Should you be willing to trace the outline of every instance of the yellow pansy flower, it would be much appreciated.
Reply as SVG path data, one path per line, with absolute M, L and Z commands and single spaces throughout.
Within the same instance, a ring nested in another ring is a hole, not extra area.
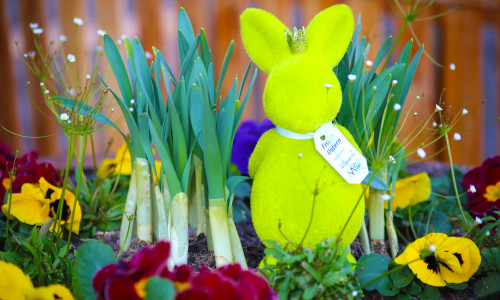
M 51 218 L 55 218 L 55 214 L 57 211 L 62 193 L 62 189 L 49 183 L 42 177 L 37 184 L 24 183 L 21 189 L 21 193 L 12 193 L 12 202 L 10 212 L 10 218 L 15 218 L 24 223 L 31 225 L 41 225 Z M 70 229 L 70 222 L 73 211 L 73 207 L 76 200 L 74 194 L 66 189 L 61 217 L 61 225 L 65 225 L 66 229 Z M 71 230 L 78 235 L 82 214 L 80 205 L 77 201 L 76 205 L 74 221 Z M 2 205 L 2 210 L 5 215 L 8 215 L 10 198 L 6 204 Z M 55 222 L 50 229 L 52 231 L 56 225 Z
M 466 238 L 450 237 L 442 233 L 430 233 L 425 236 L 416 240 L 407 247 L 402 254 L 395 258 L 395 262 L 399 264 L 407 264 L 414 274 L 423 282 L 432 286 L 444 286 L 448 283 L 460 283 L 468 281 L 473 274 L 477 271 L 481 262 L 481 258 L 479 250 L 475 243 L 471 240 Z
M 398 206 L 403 209 L 409 205 L 414 205 L 420 202 L 428 200 L 431 194 L 431 182 L 427 172 L 423 172 L 400 180 L 399 179 L 396 183 L 394 192 L 392 210 L 396 211 Z M 386 201 L 384 205 L 385 209 L 388 209 L 388 201 Z
M 45 287 L 41 287 L 35 288 L 33 285 L 29 276 L 24 274 L 20 268 L 13 264 L 0 260 L 0 299 L 3 300 L 11 299 L 42 300 L 56 300 L 54 299 L 70 300 L 74 299 L 70 291 L 64 286 L 60 284 L 56 284 Z

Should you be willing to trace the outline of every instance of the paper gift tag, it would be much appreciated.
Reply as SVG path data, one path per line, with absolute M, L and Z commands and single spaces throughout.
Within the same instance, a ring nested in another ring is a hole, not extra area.
M 339 174 L 350 184 L 360 184 L 369 172 L 366 159 L 349 141 L 342 133 L 340 130 L 331 123 L 324 123 L 314 134 L 314 141 L 316 149 Z

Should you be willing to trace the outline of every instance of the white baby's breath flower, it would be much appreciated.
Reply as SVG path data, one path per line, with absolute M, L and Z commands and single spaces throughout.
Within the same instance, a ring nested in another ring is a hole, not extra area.
M 477 215 L 475 218 L 475 222 L 480 225 L 484 222 L 480 219 L 482 218 L 479 218 Z
M 373 66 L 373 62 L 370 60 L 368 60 L 364 63 L 369 67 Z
M 422 159 L 426 157 L 426 153 L 424 149 L 420 148 L 418 148 L 417 150 L 417 154 L 421 159 L 422 157 Z
M 372 90 L 373 89 L 375 92 L 377 90 L 377 86 L 373 86 Z
M 116 110 L 113 108 L 111 108 L 111 112 L 114 112 Z
M 303 156 L 302 152 L 301 154 L 300 152 L 298 155 L 299 158 L 302 158 Z
M 73 20 L 73 21 L 76 25 L 81 26 L 83 25 L 83 20 L 81 18 L 75 17 Z
M 29 26 L 31 29 L 35 29 L 39 27 L 39 24 L 37 23 L 30 23 Z
M 392 85 L 395 85 L 399 82 L 397 80 L 392 80 Z
M 134 98 L 133 100 L 132 98 L 130 101 L 130 104 L 134 104 L 135 102 Z
M 67 123 L 70 124 L 71 122 L 71 120 L 68 120 Z
M 43 28 L 35 28 L 34 30 L 33 28 L 33 33 L 37 35 L 39 35 L 43 33 Z
M 380 195 L 380 198 L 385 201 L 391 200 L 389 199 L 391 198 L 389 194 L 385 193 L 384 193 Z
M 40 86 L 44 86 L 45 85 L 44 82 L 40 82 Z
M 34 57 L 36 55 L 36 51 L 31 51 L 27 53 L 28 57 Z
M 436 249 L 435 245 L 431 244 L 429 245 L 429 249 L 433 254 L 436 250 Z
M 419 100 L 420 98 L 420 96 L 416 96 L 416 99 Z
M 68 54 L 67 57 L 68 61 L 71 63 L 75 62 L 76 60 L 75 56 L 72 54 Z
M 127 37 L 127 35 L 123 34 L 121 36 L 122 41 L 123 39 L 124 41 Z
M 49 94 L 50 91 L 49 90 L 45 90 L 44 93 L 45 94 Z
M 461 135 L 457 132 L 455 132 L 453 138 L 455 138 L 453 139 L 457 141 L 461 140 Z
M 145 50 L 145 55 L 147 59 L 152 59 L 153 57 L 154 56 L 150 53 L 152 52 L 146 51 Z
M 463 116 L 464 115 L 468 114 L 468 110 L 464 108 L 462 111 Z
M 90 80 L 91 79 L 91 75 L 89 74 L 87 74 L 86 77 L 86 79 Z
M 59 39 L 61 42 L 66 42 L 67 41 L 67 37 L 65 35 L 61 35 L 60 34 Z
M 353 290 L 351 293 L 353 297 L 356 297 L 358 295 L 358 291 L 357 290 Z
M 419 114 L 416 112 L 414 112 L 414 116 L 417 116 Z
M 122 43 L 122 41 L 120 38 L 119 41 L 118 39 L 116 43 L 119 45 L 123 44 Z
M 325 83 L 324 86 L 328 89 L 332 88 L 332 85 L 327 83 Z
M 486 231 L 486 236 L 491 236 L 491 232 L 490 231 Z
M 470 185 L 469 189 L 471 193 L 476 193 L 476 189 L 474 185 Z
M 100 36 L 104 36 L 106 33 L 107 32 L 101 29 L 99 29 L 98 31 L 97 29 L 97 34 Z
M 26 58 L 28 57 L 28 54 L 26 52 L 23 56 Z
M 450 70 L 454 71 L 456 67 L 454 63 L 451 63 L 449 66 Z
M 350 74 L 347 76 L 349 81 L 354 82 L 352 81 L 356 80 L 357 76 L 354 74 Z
M 399 103 L 395 103 L 393 107 L 394 110 L 397 111 L 401 110 L 401 105 Z
M 436 112 L 444 110 L 437 104 L 435 106 L 435 110 Z
M 437 127 L 437 123 L 434 121 L 433 120 L 432 125 L 433 127 Z
M 134 110 L 131 106 L 129 109 L 130 112 L 133 112 Z
M 65 121 L 69 120 L 69 115 L 67 113 L 63 113 L 60 115 L 60 119 L 63 121 Z
M 395 158 L 391 155 L 389 155 L 389 159 L 390 163 L 391 163 L 395 164 L 396 162 Z

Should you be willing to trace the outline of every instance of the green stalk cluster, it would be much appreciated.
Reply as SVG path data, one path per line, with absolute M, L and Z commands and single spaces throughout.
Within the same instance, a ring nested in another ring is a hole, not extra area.
M 229 177 L 230 159 L 233 139 L 256 76 L 255 72 L 241 103 L 242 94 L 249 71 L 249 65 L 240 86 L 236 79 L 225 97 L 221 96 L 221 89 L 235 43 L 230 43 L 217 83 L 215 79 L 211 53 L 203 30 L 195 36 L 189 18 L 181 7 L 178 20 L 178 45 L 180 72 L 176 77 L 160 51 L 153 47 L 154 58 L 150 66 L 138 38 L 124 40 L 127 70 L 118 49 L 110 36 L 104 36 L 104 50 L 116 78 L 121 94 L 111 91 L 122 111 L 129 130 L 130 138 L 125 138 L 130 150 L 133 168 L 130 188 L 125 208 L 120 237 L 120 246 L 126 250 L 134 233 L 141 240 L 152 242 L 153 238 L 171 241 L 172 250 L 169 265 L 187 264 L 188 236 L 188 226 L 196 228 L 197 234 L 205 233 L 214 252 L 217 266 L 235 262 L 247 266 L 233 219 L 232 203 L 234 187 L 247 177 L 235 176 Z M 154 148 L 161 162 L 161 169 L 156 169 Z

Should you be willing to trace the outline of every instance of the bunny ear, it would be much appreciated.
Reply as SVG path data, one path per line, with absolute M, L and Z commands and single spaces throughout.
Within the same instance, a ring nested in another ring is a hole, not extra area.
M 244 11 L 240 17 L 241 27 L 241 35 L 244 46 L 249 56 L 260 69 L 266 73 L 268 73 L 278 64 L 291 55 L 287 40 L 285 34 L 288 30 L 284 24 L 271 14 L 261 9 L 249 8 Z
M 331 67 L 336 66 L 346 52 L 354 30 L 354 19 L 352 11 L 347 5 L 340 4 L 329 7 L 321 12 L 313 18 L 307 27 L 305 36 L 306 40 L 306 51 L 310 56 L 321 58 L 325 63 Z

